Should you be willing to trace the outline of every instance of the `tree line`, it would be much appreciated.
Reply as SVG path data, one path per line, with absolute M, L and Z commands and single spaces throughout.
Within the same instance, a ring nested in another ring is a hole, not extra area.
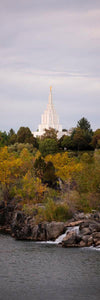
M 45 131 L 44 135 L 40 138 L 39 137 L 35 138 L 32 133 L 28 127 L 20 127 L 16 134 L 12 128 L 8 133 L 6 132 L 1 132 L 0 130 L 0 147 L 15 145 L 13 146 L 17 149 L 18 148 L 18 144 L 31 144 L 30 149 L 32 148 L 39 149 L 43 157 L 44 157 L 49 154 L 53 154 L 58 152 L 61 151 L 70 151 L 68 150 L 77 151 L 88 151 L 100 148 L 100 128 L 93 132 L 90 123 L 86 118 L 82 117 L 78 122 L 76 127 L 72 129 L 70 135 L 69 134 L 68 135 L 66 130 L 64 130 L 63 131 L 63 135 L 59 140 L 57 137 L 57 131 L 54 129 L 50 128 L 49 130 L 45 129 Z

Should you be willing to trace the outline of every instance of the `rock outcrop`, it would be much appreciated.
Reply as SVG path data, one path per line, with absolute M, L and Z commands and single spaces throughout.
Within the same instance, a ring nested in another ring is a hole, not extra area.
M 62 242 L 62 246 L 65 247 L 86 247 L 93 246 L 95 247 L 100 245 L 100 217 L 98 213 L 98 217 L 94 218 L 96 217 L 93 215 L 91 215 L 91 217 L 87 219 L 87 218 L 81 220 L 81 222 L 78 221 L 69 223 L 73 228 L 73 230 L 69 231 L 67 231 L 66 235 Z M 77 233 L 74 226 L 80 224 L 79 226 L 79 230 Z
M 15 206 L 9 203 L 8 205 L 5 205 L 5 202 L 3 201 L 1 202 L 0 203 L 0 232 L 3 233 L 1 232 L 6 233 L 11 233 L 11 225 L 13 218 Z
M 7 233 L 11 234 L 15 238 L 21 240 L 44 241 L 50 240 L 54 241 L 61 235 L 66 232 L 66 235 L 61 243 L 63 247 L 79 247 L 100 246 L 100 212 L 95 212 L 91 214 L 86 214 L 82 213 L 78 214 L 78 213 L 74 215 L 73 219 L 70 220 L 65 223 L 63 222 L 54 222 L 56 221 L 48 222 L 43 222 L 36 224 L 35 220 L 35 216 L 28 216 L 25 214 L 14 205 L 14 203 L 10 203 L 6 206 L 3 200 L 0 204 L 0 233 Z
M 36 241 L 40 241 L 55 240 L 58 236 L 64 232 L 64 223 L 62 222 L 42 222 L 37 225 L 35 224 L 34 219 L 35 218 L 27 217 L 23 213 L 19 211 L 20 212 L 16 212 L 11 226 L 12 236 L 16 238 L 17 239 L 25 240 L 26 239 Z

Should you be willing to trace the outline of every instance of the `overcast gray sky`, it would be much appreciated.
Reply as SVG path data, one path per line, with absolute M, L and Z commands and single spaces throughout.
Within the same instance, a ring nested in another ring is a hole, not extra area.
M 16 131 L 22 126 L 27 126 L 33 131 L 37 129 L 40 122 L 40 118 L 47 105 L 49 92 L 49 86 L 52 85 L 53 100 L 56 110 L 59 115 L 60 122 L 64 128 L 68 129 L 75 126 L 80 118 L 84 116 L 90 121 L 93 130 L 100 128 L 100 0 L 16 0 L 1 0 L 0 3 L 0 130 L 8 132 L 11 127 Z

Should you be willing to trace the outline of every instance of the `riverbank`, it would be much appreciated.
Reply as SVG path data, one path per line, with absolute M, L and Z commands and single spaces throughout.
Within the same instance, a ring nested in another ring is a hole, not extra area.
M 18 240 L 42 241 L 55 241 L 58 237 L 62 235 L 62 238 L 58 239 L 58 244 L 62 245 L 62 247 L 87 247 L 92 246 L 96 247 L 100 245 L 100 212 L 95 212 L 91 214 L 78 213 L 74 214 L 72 219 L 65 222 L 54 222 L 56 221 L 48 222 L 43 222 L 36 224 L 34 217 L 27 215 L 20 210 L 16 210 L 14 206 L 10 204 L 6 206 L 3 200 L 0 205 L 0 233 L 10 234 L 14 238 Z

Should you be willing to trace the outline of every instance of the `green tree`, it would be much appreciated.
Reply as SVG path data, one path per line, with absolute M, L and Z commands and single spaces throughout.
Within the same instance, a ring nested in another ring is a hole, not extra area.
M 92 148 L 90 142 L 91 144 L 91 136 L 89 132 L 85 131 L 80 128 L 76 128 L 76 130 L 73 137 L 73 147 L 79 151 L 80 150 L 90 150 Z
M 79 205 L 82 205 L 81 209 L 85 208 L 87 211 L 87 208 L 92 209 L 100 209 L 100 154 L 99 150 L 98 150 L 94 152 L 94 156 L 92 157 L 85 153 L 81 156 L 82 170 L 81 168 L 79 175 L 78 173 L 75 179 L 77 183 L 77 190 L 79 191 L 80 197 L 80 201 Z
M 48 186 L 53 188 L 57 186 L 57 177 L 55 173 L 55 168 L 52 162 L 50 161 L 49 160 L 46 164 L 43 176 L 43 182 L 47 184 Z
M 9 143 L 8 141 L 9 145 L 11 145 L 15 144 L 17 140 L 17 136 L 14 130 L 11 128 L 8 134 L 8 139 Z
M 34 165 L 34 167 L 36 172 L 36 176 L 37 176 L 42 179 L 40 180 L 43 180 L 43 178 L 46 166 L 45 160 L 40 156 L 35 160 Z
M 65 133 L 58 141 L 58 146 L 59 150 L 63 149 L 62 144 L 62 142 L 65 136 Z
M 36 171 L 36 176 L 37 176 L 41 179 L 43 183 L 45 183 L 50 187 L 56 187 L 57 185 L 57 178 L 55 174 L 55 169 L 53 163 L 51 161 L 47 162 L 45 162 L 45 161 L 41 156 L 35 160 L 34 167 Z
M 57 140 L 57 133 L 58 131 L 53 128 L 48 128 L 50 129 L 45 129 L 45 133 L 43 134 L 42 139 L 43 141 L 46 137 L 46 140 L 48 138 L 49 140 L 49 138 Z
M 47 138 L 43 140 L 40 140 L 39 149 L 43 157 L 47 156 L 45 155 L 56 153 L 58 149 L 58 144 L 56 140 L 55 139 Z
M 8 136 L 5 130 L 4 132 L 0 131 L 0 132 L 0 147 L 4 147 L 4 146 L 8 145 Z
M 17 139 L 18 143 L 30 143 L 34 145 L 35 147 L 36 145 L 36 139 L 34 138 L 32 133 L 28 127 L 20 127 L 17 133 Z
M 8 133 L 9 138 L 10 137 L 15 134 L 15 131 L 11 128 L 9 132 Z
M 66 150 L 72 149 L 72 141 L 71 136 L 65 136 L 67 135 L 63 136 L 63 138 L 61 142 L 61 145 L 62 149 L 66 148 Z
M 92 132 L 91 126 L 89 122 L 86 118 L 84 118 L 84 117 L 80 119 L 77 124 L 77 128 L 79 128 L 85 131 Z
M 74 129 L 71 136 L 72 141 L 73 149 L 80 150 L 90 150 L 92 149 L 92 145 L 91 144 L 93 132 L 92 131 L 91 126 L 87 119 L 83 118 L 79 120 L 77 124 L 77 127 L 75 128 Z
M 66 129 L 62 129 L 62 132 L 66 132 L 67 134 L 68 130 Z
M 100 129 L 97 129 L 94 133 L 92 138 L 92 142 L 91 142 L 94 148 L 100 148 Z

